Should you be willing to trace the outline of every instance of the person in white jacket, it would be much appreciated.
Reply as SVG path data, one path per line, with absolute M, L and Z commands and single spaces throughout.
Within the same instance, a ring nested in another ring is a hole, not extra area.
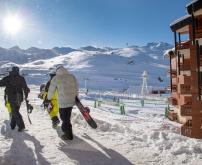
M 47 100 L 51 100 L 51 99 L 54 94 L 55 90 L 57 90 L 58 94 L 59 109 L 60 117 L 62 121 L 62 125 L 61 128 L 64 133 L 65 134 L 61 137 L 65 140 L 73 140 L 72 126 L 71 123 L 71 115 L 72 109 L 75 104 L 75 98 L 78 94 L 78 88 L 77 81 L 74 75 L 71 74 L 61 65 L 57 67 L 56 72 L 56 76 L 51 80 L 48 92 L 47 99 Z

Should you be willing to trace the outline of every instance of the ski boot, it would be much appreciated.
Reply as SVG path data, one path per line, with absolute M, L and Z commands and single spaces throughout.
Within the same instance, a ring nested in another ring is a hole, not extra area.
M 61 137 L 61 139 L 66 141 L 67 140 L 73 140 L 73 135 L 71 136 L 67 134 L 63 134 Z
M 57 127 L 60 122 L 59 118 L 56 116 L 55 116 L 51 119 L 52 121 L 52 128 L 55 128 L 53 129 L 57 128 Z

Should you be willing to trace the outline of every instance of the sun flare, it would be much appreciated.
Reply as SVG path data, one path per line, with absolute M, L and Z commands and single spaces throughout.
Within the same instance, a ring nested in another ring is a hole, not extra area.
M 15 15 L 10 15 L 8 16 L 3 19 L 3 24 L 4 30 L 7 34 L 12 35 L 17 35 L 15 34 L 19 33 L 23 26 L 23 22 L 22 20 L 19 16 Z

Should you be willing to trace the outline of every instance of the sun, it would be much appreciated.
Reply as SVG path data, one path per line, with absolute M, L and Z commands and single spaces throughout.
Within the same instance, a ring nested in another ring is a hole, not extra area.
M 15 35 L 21 31 L 23 26 L 23 22 L 21 18 L 17 15 L 10 15 L 6 16 L 3 20 L 3 25 L 4 31 L 9 35 L 13 35 L 11 36 Z

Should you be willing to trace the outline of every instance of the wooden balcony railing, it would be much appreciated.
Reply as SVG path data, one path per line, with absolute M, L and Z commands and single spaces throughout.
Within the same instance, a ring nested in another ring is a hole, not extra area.
M 177 85 L 179 86 L 179 88 L 178 92 L 181 94 L 191 94 L 191 86 L 190 85 L 182 84 Z
M 177 50 L 185 49 L 189 49 L 191 45 L 191 41 L 190 40 L 188 41 L 182 42 L 177 44 L 176 46 Z
M 181 105 L 180 110 L 181 116 L 191 116 L 192 114 L 192 108 L 191 110 L 192 106 L 190 105 Z
M 181 84 L 190 85 L 191 83 L 191 77 L 189 76 L 184 75 L 180 75 L 179 78 L 179 84 Z
M 173 97 L 169 97 L 168 100 L 168 102 L 172 105 L 177 105 L 177 99 Z
M 192 122 L 193 121 L 189 120 L 181 127 L 181 134 L 188 137 L 192 137 Z
M 191 68 L 190 63 L 190 59 L 184 59 L 182 63 L 180 63 L 180 70 L 183 71 L 190 70 Z
M 202 38 L 202 29 L 200 29 L 196 30 L 196 32 L 195 37 L 198 38 Z
M 192 96 L 190 96 L 180 95 L 179 101 L 179 105 L 192 105 Z
M 170 69 L 172 70 L 168 70 L 167 73 L 169 77 L 171 74 L 172 79 L 173 78 L 177 76 L 177 72 L 176 69 Z

